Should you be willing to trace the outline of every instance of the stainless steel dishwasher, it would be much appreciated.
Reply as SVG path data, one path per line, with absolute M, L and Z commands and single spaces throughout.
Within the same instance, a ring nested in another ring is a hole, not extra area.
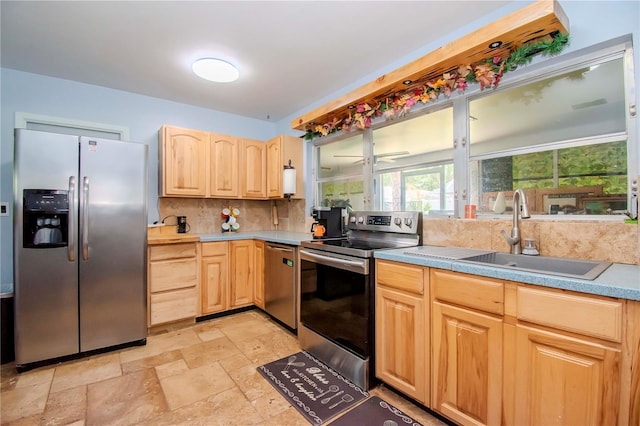
M 265 254 L 265 278 L 264 287 L 265 309 L 268 314 L 294 330 L 297 328 L 297 285 L 296 280 L 297 260 L 297 247 L 272 243 L 266 243 Z

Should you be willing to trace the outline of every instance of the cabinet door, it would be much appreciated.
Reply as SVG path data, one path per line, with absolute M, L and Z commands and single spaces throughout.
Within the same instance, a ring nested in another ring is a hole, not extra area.
M 567 336 L 556 333 L 518 325 L 516 330 L 515 425 L 548 425 L 555 424 L 578 425 L 613 425 L 617 423 L 619 413 L 618 404 L 620 393 L 620 351 L 599 343 Z
M 189 196 L 202 197 L 206 196 L 207 160 L 206 152 L 209 139 L 209 134 L 205 132 L 168 126 L 164 126 L 161 130 L 162 141 L 160 154 L 162 158 L 162 196 Z
M 241 187 L 241 196 L 247 198 L 266 198 L 266 149 L 267 145 L 263 142 L 246 139 L 241 139 L 240 161 Z
M 225 249 L 225 253 L 212 256 L 202 257 L 202 285 L 201 306 L 202 314 L 209 314 L 226 310 L 229 306 L 228 294 L 229 284 L 229 259 Z
M 280 136 L 267 141 L 267 151 L 266 155 L 267 163 L 267 180 L 266 185 L 267 197 L 272 198 L 283 198 L 282 185 L 282 171 L 284 166 L 282 158 L 282 140 Z
M 201 244 L 201 254 L 202 258 L 201 263 L 201 314 L 208 314 L 223 311 L 229 309 L 229 289 L 230 285 L 229 272 L 229 246 L 227 241 L 220 242 L 205 242 Z
M 255 274 L 254 297 L 254 303 L 262 309 L 265 309 L 264 294 L 264 261 L 265 243 L 262 241 L 255 241 Z
M 230 294 L 230 307 L 233 308 L 249 305 L 253 303 L 253 291 L 255 279 L 255 271 L 254 266 L 255 258 L 254 245 L 252 240 L 230 241 L 230 275 L 231 279 Z
M 209 195 L 217 197 L 227 197 L 231 198 L 239 196 L 238 165 L 238 154 L 239 150 L 238 141 L 236 137 L 213 133 L 211 135 L 210 149 L 209 174 L 210 178 L 209 187 Z
M 503 343 L 502 319 L 470 310 L 435 302 L 432 306 L 432 408 L 459 423 L 465 425 L 495 425 L 501 423 L 502 399 Z
M 287 135 L 281 135 L 272 139 L 267 142 L 266 167 L 267 180 L 266 189 L 268 198 L 283 198 L 283 192 L 282 184 L 283 174 L 283 169 L 291 160 L 291 164 L 296 170 L 296 191 L 291 197 L 295 199 L 304 199 L 304 165 L 303 142 L 298 138 Z
M 425 301 L 422 297 L 378 286 L 376 286 L 376 376 L 385 382 L 415 399 L 423 403 L 427 403 L 427 381 L 429 364 L 427 355 L 426 344 L 428 337 L 428 330 L 426 326 Z

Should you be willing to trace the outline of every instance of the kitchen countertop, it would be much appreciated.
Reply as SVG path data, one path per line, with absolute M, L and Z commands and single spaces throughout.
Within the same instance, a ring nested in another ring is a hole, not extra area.
M 308 241 L 313 239 L 311 233 L 280 231 L 247 231 L 245 232 L 231 232 L 212 234 L 192 234 L 198 236 L 201 242 L 226 241 L 230 240 L 251 239 L 256 239 L 271 242 L 298 246 L 303 241 Z
M 458 260 L 463 257 L 491 252 L 486 250 L 446 247 L 420 246 L 411 248 L 386 250 L 379 250 L 374 252 L 374 258 L 395 261 L 477 275 L 518 282 L 533 284 L 542 286 L 626 299 L 640 301 L 640 265 L 619 264 L 614 263 L 594 280 L 587 280 L 522 271 L 488 265 L 475 264 Z M 439 251 L 445 254 L 440 255 Z

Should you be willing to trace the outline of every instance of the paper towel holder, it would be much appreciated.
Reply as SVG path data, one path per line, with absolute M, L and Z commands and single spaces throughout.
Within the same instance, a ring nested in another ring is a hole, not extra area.
M 284 165 L 283 174 L 283 195 L 287 198 L 290 203 L 291 200 L 291 196 L 295 194 L 296 188 L 296 172 L 295 168 L 291 164 L 290 158 L 288 161 L 288 165 Z

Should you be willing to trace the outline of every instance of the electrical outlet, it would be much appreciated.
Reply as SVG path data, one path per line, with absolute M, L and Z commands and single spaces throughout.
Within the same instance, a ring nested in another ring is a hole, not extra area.
M 0 202 L 0 216 L 9 216 L 9 203 L 5 202 Z

